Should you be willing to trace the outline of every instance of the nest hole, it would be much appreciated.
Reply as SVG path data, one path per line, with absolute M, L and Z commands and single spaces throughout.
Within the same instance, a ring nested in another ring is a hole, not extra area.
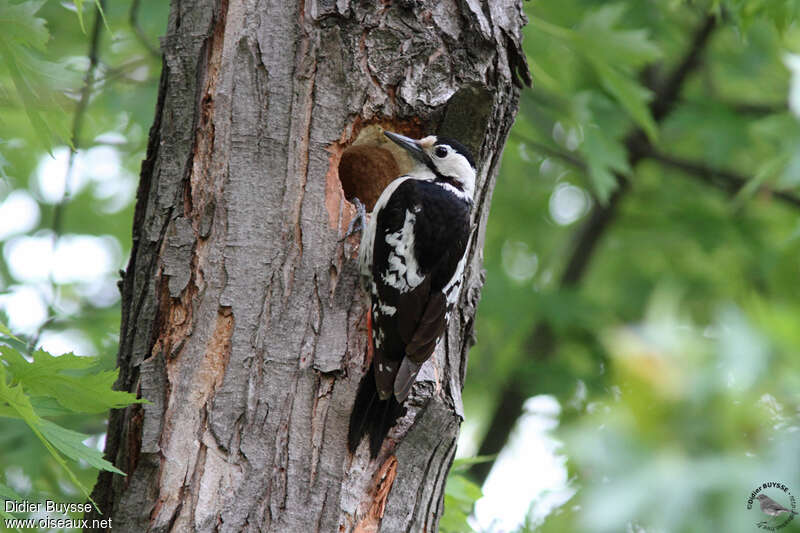
M 395 178 L 399 175 L 399 167 L 393 156 L 389 151 L 379 147 L 364 145 L 351 147 L 342 154 L 339 166 L 339 175 L 346 199 L 352 202 L 354 198 L 358 198 L 365 206 L 366 210 L 371 211 L 384 188 Z
M 383 134 L 383 128 L 373 125 L 363 129 L 351 146 L 342 153 L 338 168 L 338 174 L 345 197 L 350 202 L 357 198 L 364 204 L 367 211 L 371 211 L 385 187 L 399 176 L 409 171 L 413 165 L 409 156 L 400 148 L 386 138 Z

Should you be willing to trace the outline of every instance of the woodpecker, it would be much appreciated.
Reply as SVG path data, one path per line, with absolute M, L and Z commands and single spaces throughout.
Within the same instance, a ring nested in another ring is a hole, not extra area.
M 348 439 L 349 450 L 354 453 L 364 435 L 368 433 L 370 454 L 375 459 L 390 428 L 405 411 L 402 406 L 422 365 L 431 355 L 446 329 L 450 313 L 460 294 L 470 232 L 470 219 L 476 176 L 475 162 L 468 149 L 455 139 L 431 136 L 416 140 L 391 132 L 383 132 L 387 137 L 408 152 L 415 163 L 413 170 L 391 182 L 384 190 L 375 204 L 371 217 L 363 232 L 359 252 L 359 263 L 362 286 L 370 295 L 369 333 L 373 356 L 370 368 L 362 380 L 351 415 Z

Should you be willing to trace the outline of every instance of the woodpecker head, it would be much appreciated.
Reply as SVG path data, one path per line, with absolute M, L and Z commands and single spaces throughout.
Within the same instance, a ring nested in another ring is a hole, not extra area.
M 466 200 L 472 201 L 475 187 L 476 169 L 474 160 L 469 150 L 462 144 L 456 140 L 442 137 L 430 136 L 417 140 L 387 131 L 385 135 L 408 152 L 417 163 L 417 168 L 414 174 L 440 184 Z

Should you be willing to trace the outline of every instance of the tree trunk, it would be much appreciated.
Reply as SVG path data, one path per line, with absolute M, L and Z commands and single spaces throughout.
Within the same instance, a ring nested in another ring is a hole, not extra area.
M 134 246 L 123 284 L 119 388 L 136 392 L 151 403 L 111 413 L 105 454 L 129 476 L 101 475 L 93 495 L 116 532 L 209 530 L 297 532 L 370 531 L 435 531 L 443 510 L 443 491 L 462 417 L 461 391 L 477 302 L 482 282 L 481 251 L 489 202 L 503 145 L 517 108 L 520 81 L 530 82 L 520 46 L 523 18 L 520 0 L 415 0 L 395 1 L 307 0 L 299 2 L 174 0 L 163 45 L 165 58 L 156 115 L 142 172 L 134 223 Z M 367 298 L 358 289 L 356 257 L 359 238 L 338 242 L 355 210 L 347 200 L 356 195 L 369 205 L 407 163 L 382 139 L 380 127 L 416 137 L 434 133 L 455 137 L 473 148 L 480 163 L 465 289 L 446 336 L 414 385 L 408 412 L 391 432 L 378 458 L 371 462 L 365 444 L 351 457 L 346 448 L 348 417 L 365 364 Z

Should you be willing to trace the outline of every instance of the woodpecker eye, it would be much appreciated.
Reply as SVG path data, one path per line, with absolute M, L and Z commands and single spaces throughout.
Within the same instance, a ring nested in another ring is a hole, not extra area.
M 435 150 L 435 155 L 440 158 L 443 158 L 447 156 L 448 152 L 447 148 L 443 146 L 437 146 Z

